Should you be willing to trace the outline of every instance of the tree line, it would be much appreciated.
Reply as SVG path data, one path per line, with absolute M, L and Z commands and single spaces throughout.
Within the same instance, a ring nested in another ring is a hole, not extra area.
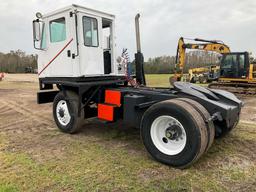
M 0 72 L 11 73 L 19 73 L 32 72 L 36 72 L 37 70 L 37 55 L 31 54 L 27 54 L 23 51 L 21 50 L 17 50 L 15 51 L 11 51 L 8 53 L 1 53 L 0 51 Z
M 210 52 L 195 51 L 191 51 L 191 52 L 186 53 L 184 72 L 187 72 L 189 68 L 193 68 L 206 66 L 215 65 L 219 65 L 219 59 L 220 55 Z M 176 56 L 160 56 L 162 57 L 151 58 L 150 57 L 146 63 L 145 61 L 144 70 L 145 68 L 145 73 L 150 74 L 167 74 L 174 73 L 175 69 L 176 60 Z
M 0 52 L 0 72 L 12 73 L 37 72 L 37 60 L 38 56 L 35 54 L 27 54 L 21 50 L 17 50 L 15 51 L 11 51 L 5 54 Z M 146 61 L 144 65 L 144 69 L 146 74 L 171 74 L 175 72 L 176 56 L 159 56 L 161 57 L 150 58 Z M 185 65 L 184 72 L 187 72 L 189 68 L 202 67 L 204 66 L 217 65 L 219 64 L 219 59 L 220 55 L 212 52 L 198 51 L 191 51 L 186 54 Z M 252 57 L 251 60 L 255 60 Z

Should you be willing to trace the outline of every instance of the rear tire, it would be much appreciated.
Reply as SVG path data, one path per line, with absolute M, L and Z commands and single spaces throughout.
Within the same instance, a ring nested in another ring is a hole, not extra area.
M 53 115 L 55 122 L 60 130 L 63 132 L 72 134 L 78 132 L 83 123 L 84 115 L 83 110 L 81 111 L 81 115 L 82 116 L 78 117 L 78 110 L 79 104 L 78 106 L 79 100 L 78 96 L 75 92 L 71 91 L 66 91 L 66 95 L 63 91 L 60 91 L 56 96 L 53 103 Z
M 203 154 L 207 147 L 208 137 L 207 128 L 203 118 L 197 110 L 189 104 L 183 101 L 176 99 L 164 101 L 153 105 L 145 112 L 142 119 L 141 128 L 141 136 L 144 144 L 149 153 L 158 161 L 172 166 L 182 168 L 186 168 L 194 162 Z M 170 129 L 172 131 L 171 133 L 172 137 L 168 137 Z M 183 138 L 185 140 L 185 144 L 179 141 Z M 182 132 L 185 131 L 185 134 Z M 178 137 L 178 141 L 176 140 Z
M 201 115 L 206 123 L 208 136 L 208 141 L 206 149 L 206 153 L 207 152 L 213 143 L 215 136 L 215 127 L 213 121 L 208 121 L 211 117 L 208 111 L 199 103 L 191 99 L 185 98 L 180 98 L 177 100 L 181 100 L 193 106 Z

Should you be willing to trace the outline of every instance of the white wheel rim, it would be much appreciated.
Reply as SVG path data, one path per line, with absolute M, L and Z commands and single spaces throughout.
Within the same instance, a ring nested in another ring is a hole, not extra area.
M 61 125 L 65 126 L 70 122 L 71 118 L 67 103 L 65 100 L 60 100 L 57 105 L 56 109 L 56 113 L 57 117 L 58 120 Z
M 176 155 L 180 153 L 184 148 L 186 144 L 187 139 L 185 130 L 181 123 L 176 119 L 173 117 L 163 115 L 165 116 L 160 116 L 153 121 L 150 132 L 153 143 L 158 150 L 163 153 L 167 155 Z M 177 133 L 179 134 L 174 134 Z

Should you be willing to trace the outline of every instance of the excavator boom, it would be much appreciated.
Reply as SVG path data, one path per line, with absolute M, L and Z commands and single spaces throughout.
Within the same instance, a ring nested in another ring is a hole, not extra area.
M 186 49 L 190 49 L 207 51 L 211 51 L 222 54 L 226 53 L 230 53 L 230 48 L 222 42 L 221 41 L 211 40 L 206 40 L 197 38 L 195 39 L 189 39 L 199 42 L 205 42 L 203 43 L 185 43 L 183 37 L 181 37 L 178 42 L 177 52 L 176 57 L 175 76 L 175 77 L 179 82 L 183 76 L 184 66 L 185 68 L 185 63 Z

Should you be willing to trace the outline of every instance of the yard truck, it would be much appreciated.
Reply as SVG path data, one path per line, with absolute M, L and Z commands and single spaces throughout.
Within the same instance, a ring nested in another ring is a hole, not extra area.
M 115 31 L 115 16 L 110 14 L 76 5 L 72 5 L 47 14 L 36 13 L 36 18 L 33 22 L 33 30 L 34 46 L 38 51 L 38 61 L 39 89 L 37 96 L 37 103 L 41 104 L 53 102 L 53 117 L 57 126 L 62 132 L 72 134 L 78 132 L 84 125 L 85 118 L 97 118 L 105 122 L 114 122 L 120 120 L 127 124 L 140 129 L 141 138 L 148 152 L 158 161 L 171 166 L 181 168 L 186 168 L 199 159 L 201 155 L 208 151 L 216 137 L 223 136 L 232 130 L 237 125 L 242 105 L 241 101 L 231 93 L 221 90 L 204 88 L 193 84 L 181 82 L 174 82 L 173 87 L 157 88 L 147 86 L 143 67 L 144 61 L 140 42 L 139 13 L 135 18 L 137 49 L 135 56 L 135 75 L 130 74 L 128 68 L 129 59 L 124 49 L 122 56 L 117 59 Z

